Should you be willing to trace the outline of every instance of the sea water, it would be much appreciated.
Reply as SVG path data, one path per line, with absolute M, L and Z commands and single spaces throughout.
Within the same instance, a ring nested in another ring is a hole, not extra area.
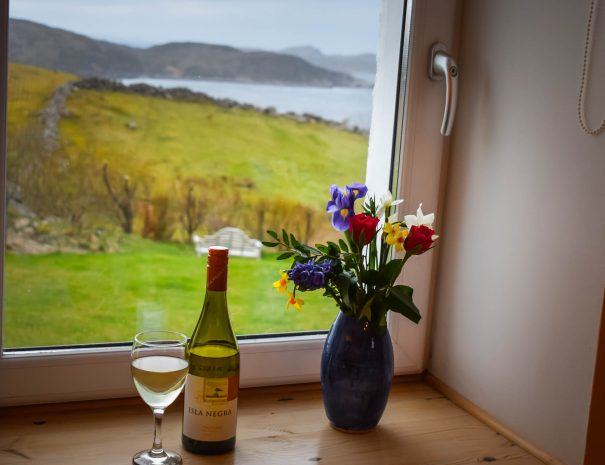
M 293 112 L 299 114 L 307 113 L 329 120 L 345 124 L 350 128 L 357 127 L 366 131 L 370 128 L 372 104 L 372 87 L 320 87 L 230 82 L 220 81 L 154 78 L 140 77 L 120 80 L 125 84 L 143 83 L 157 87 L 169 88 L 184 87 L 196 92 L 202 92 L 214 98 L 227 99 L 265 109 L 272 107 L 279 113 Z

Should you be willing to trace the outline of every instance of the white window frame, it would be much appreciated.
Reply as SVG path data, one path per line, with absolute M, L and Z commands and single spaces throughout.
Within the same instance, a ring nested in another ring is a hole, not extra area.
M 371 191 L 379 195 L 392 185 L 405 201 L 403 211 L 414 211 L 421 200 L 425 211 L 435 211 L 439 222 L 439 203 L 443 165 L 442 159 L 448 144 L 439 134 L 443 90 L 426 79 L 426 57 L 430 44 L 438 39 L 447 43 L 453 41 L 457 1 L 443 0 L 383 0 L 381 19 L 381 32 L 378 56 L 378 73 L 374 93 L 374 106 L 369 148 L 367 183 Z M 50 350 L 0 354 L 0 405 L 12 405 L 135 396 L 129 365 L 129 347 L 118 347 Z M 312 382 L 319 381 L 319 363 L 325 335 L 247 339 L 240 341 L 242 387 Z M 430 321 L 432 278 L 437 254 L 410 262 L 406 269 L 405 282 L 415 288 L 415 301 L 424 314 L 419 327 L 395 314 L 388 319 L 395 354 L 395 374 L 420 374 L 426 366 Z M 0 37 L 0 120 L 6 121 L 7 45 L 8 1 L 0 2 L 0 30 L 6 37 Z M 400 166 L 398 179 L 391 179 L 391 152 L 397 153 L 395 166 Z M 406 19 L 403 52 L 400 57 L 401 28 L 404 8 Z M 6 145 L 6 127 L 0 130 L 0 148 L 4 153 Z M 5 231 L 4 200 L 0 204 L 0 230 Z M 3 162 L 0 174 L 0 187 L 4 196 L 5 166 Z M 0 279 L 4 271 L 4 253 L 0 258 Z

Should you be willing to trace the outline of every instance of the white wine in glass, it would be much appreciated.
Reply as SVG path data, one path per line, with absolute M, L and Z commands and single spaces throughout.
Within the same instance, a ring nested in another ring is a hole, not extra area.
M 161 437 L 161 425 L 164 411 L 179 395 L 183 387 L 188 369 L 187 348 L 187 338 L 184 334 L 168 331 L 149 331 L 140 333 L 135 336 L 131 352 L 131 370 L 135 386 L 143 400 L 151 407 L 155 420 L 155 431 L 152 449 L 139 452 L 133 458 L 133 464 L 140 465 L 182 465 L 182 458 L 175 452 L 163 449 Z

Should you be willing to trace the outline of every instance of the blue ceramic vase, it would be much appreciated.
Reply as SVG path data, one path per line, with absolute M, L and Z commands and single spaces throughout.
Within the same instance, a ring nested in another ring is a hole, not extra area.
M 325 411 L 330 423 L 337 429 L 352 432 L 361 432 L 373 429 L 378 423 L 386 406 L 393 376 L 393 348 L 388 330 L 379 331 L 367 322 L 348 316 L 341 312 L 337 317 L 328 334 L 322 354 L 321 367 L 321 381 Z

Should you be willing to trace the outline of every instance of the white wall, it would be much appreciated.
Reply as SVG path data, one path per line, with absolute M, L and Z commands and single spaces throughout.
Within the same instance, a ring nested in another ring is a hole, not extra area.
M 597 137 L 584 134 L 578 125 L 576 109 L 589 0 L 467 0 L 464 9 L 459 58 L 461 92 L 451 154 L 443 224 L 439 227 L 441 238 L 432 356 L 429 369 L 433 374 L 525 438 L 570 465 L 582 464 L 594 365 L 598 325 L 605 281 L 605 133 Z M 602 4 L 589 100 L 589 116 L 594 126 L 605 118 L 605 1 Z

